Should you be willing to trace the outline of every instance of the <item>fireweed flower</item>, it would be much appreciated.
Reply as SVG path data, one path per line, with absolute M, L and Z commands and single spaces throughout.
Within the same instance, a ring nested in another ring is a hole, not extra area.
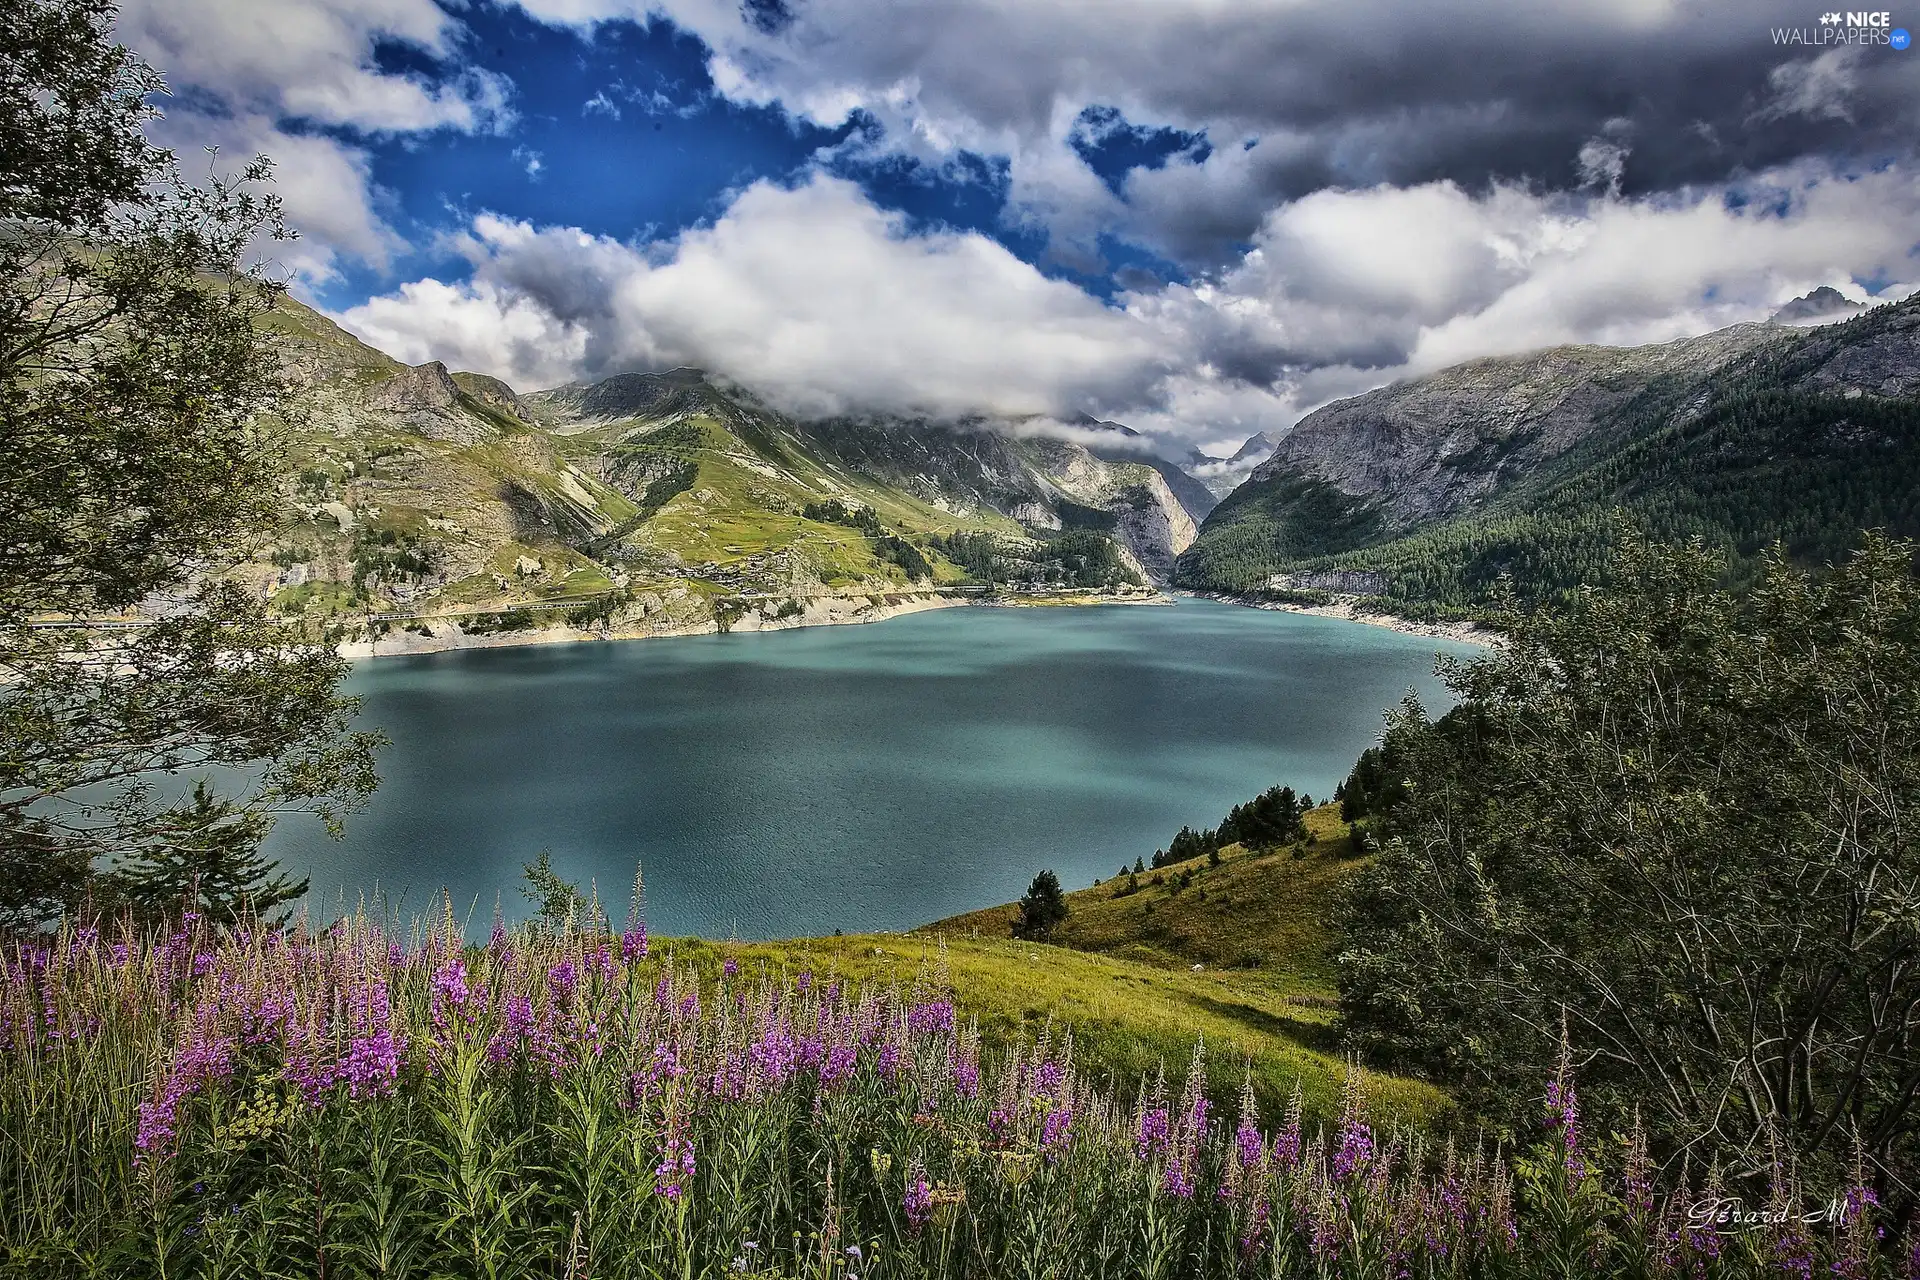
M 847 1079 L 852 1075 L 857 1064 L 857 1045 L 847 1040 L 839 1040 L 829 1046 L 819 1072 L 820 1082 L 824 1085 L 831 1085 Z
M 927 1036 L 952 1033 L 955 1013 L 953 1004 L 949 999 L 917 1004 L 910 1008 L 907 1018 L 908 1028 L 918 1035 Z
M 1586 1176 L 1587 1165 L 1580 1152 L 1580 1133 L 1577 1094 L 1563 1065 L 1562 1074 L 1547 1085 L 1546 1100 L 1547 1125 L 1561 1151 L 1564 1169 L 1576 1184 Z
M 1303 1129 L 1303 1101 L 1301 1086 L 1296 1083 L 1289 1105 L 1285 1126 L 1273 1141 L 1272 1157 L 1276 1166 L 1282 1170 L 1291 1171 L 1299 1165 L 1302 1155 Z
M 320 934 L 185 934 L 162 967 L 169 936 L 83 949 L 68 937 L 0 952 L 0 1037 L 10 1060 L 59 1050 L 101 1020 L 137 1018 L 160 1045 L 144 1088 L 126 1099 L 122 1131 L 139 1168 L 179 1163 L 182 1189 L 206 1173 L 200 1154 L 249 1135 L 230 1119 L 268 1105 L 241 1101 L 252 1087 L 283 1117 L 289 1096 L 333 1109 L 402 1092 L 412 1045 L 425 1046 L 413 1066 L 445 1070 L 447 1036 L 429 1022 L 486 1038 L 486 1057 L 547 1116 L 548 1075 L 563 1079 L 604 1051 L 631 1128 L 644 1135 L 639 1189 L 646 1199 L 682 1205 L 695 1194 L 696 1150 L 715 1162 L 714 1185 L 733 1180 L 731 1126 L 742 1121 L 844 1126 L 855 1151 L 908 1136 L 911 1163 L 892 1201 L 894 1229 L 923 1235 L 951 1224 L 962 1192 L 931 1180 L 927 1169 L 971 1139 L 1008 1187 L 1048 1169 L 1075 1186 L 1096 1160 L 1117 1159 L 1132 1176 L 1108 1180 L 1115 1211 L 1153 1200 L 1242 1259 L 1247 1271 L 1365 1269 L 1383 1278 L 1501 1272 L 1521 1260 L 1511 1167 L 1489 1146 L 1461 1161 L 1450 1143 L 1438 1160 L 1410 1135 L 1367 1127 L 1353 1072 L 1339 1122 L 1304 1132 L 1299 1088 L 1270 1144 L 1246 1084 L 1231 1124 L 1213 1125 L 1198 1071 L 1174 1100 L 1155 1084 L 1126 1112 L 1075 1075 L 1069 1042 L 1051 1036 L 982 1066 L 976 1028 L 957 1029 L 951 1000 L 885 989 L 729 983 L 720 999 L 690 971 L 618 971 L 612 934 L 508 935 L 500 955 L 469 948 L 439 930 L 395 966 L 395 944 L 362 922 Z M 1663 1197 L 1637 1124 L 1611 1202 L 1595 1201 L 1603 1247 L 1587 1263 L 1697 1280 L 1706 1275 L 1865 1278 L 1920 1267 L 1920 1248 L 1880 1241 L 1876 1196 L 1862 1173 L 1844 1190 L 1840 1231 L 1810 1230 L 1796 1218 L 1805 1197 L 1778 1165 L 1767 1233 L 1733 1237 L 1688 1228 L 1689 1196 Z M 1546 1092 L 1544 1123 L 1590 1178 L 1603 1171 L 1583 1135 L 1569 1071 Z M 395 1116 L 344 1112 L 328 1127 L 342 1133 Z M 751 1257 L 734 1235 L 716 1261 Z M 851 1219 L 886 1205 L 839 1205 Z M 688 1017 L 687 998 L 704 998 L 709 1008 Z M 831 1257 L 850 1238 L 835 1229 Z
M 681 1117 L 675 1115 L 670 1117 L 667 1133 L 660 1151 L 660 1160 L 654 1171 L 656 1194 L 670 1200 L 678 1199 L 685 1194 L 685 1185 L 695 1173 L 695 1156 L 690 1138 L 685 1134 Z
M 1170 1120 L 1166 1107 L 1156 1107 L 1143 1112 L 1139 1118 L 1135 1143 L 1137 1155 L 1143 1160 L 1166 1150 L 1170 1141 Z
M 916 1156 L 909 1169 L 903 1200 L 905 1214 L 912 1230 L 918 1235 L 932 1216 L 932 1189 L 926 1178 L 924 1168 Z
M 139 1104 L 137 1133 L 135 1140 L 137 1162 L 164 1158 L 171 1154 L 177 1137 L 175 1125 L 177 1110 L 180 1100 L 170 1080 L 156 1098 Z
M 1342 1121 L 1332 1168 L 1332 1176 L 1335 1181 L 1343 1181 L 1368 1165 L 1375 1155 L 1375 1143 L 1371 1129 L 1360 1116 L 1361 1101 L 1357 1070 L 1350 1069 L 1344 1093 Z
M 1251 1116 L 1244 1116 L 1235 1132 L 1235 1153 L 1241 1170 L 1250 1171 L 1257 1167 L 1265 1148 L 1265 1137 L 1256 1126 Z
M 1047 1153 L 1050 1159 L 1057 1158 L 1058 1152 L 1056 1148 L 1063 1146 L 1069 1140 L 1075 1112 L 1070 1104 L 1049 1111 L 1044 1118 L 1040 1145 L 1043 1152 Z
M 507 1063 L 523 1047 L 532 1035 L 536 1025 L 531 998 L 524 995 L 514 995 L 507 998 L 503 1006 L 503 1023 L 490 1040 L 487 1051 L 489 1059 L 496 1063 Z
M 435 972 L 431 986 L 431 1001 L 433 1021 L 436 1027 L 443 1027 L 448 1013 L 463 1013 L 475 996 L 468 983 L 468 973 L 464 959 L 453 958 Z

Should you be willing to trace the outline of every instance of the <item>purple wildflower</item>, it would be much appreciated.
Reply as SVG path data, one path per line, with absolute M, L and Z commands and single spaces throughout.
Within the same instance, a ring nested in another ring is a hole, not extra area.
M 1343 1180 L 1367 1165 L 1375 1153 L 1375 1144 L 1370 1127 L 1355 1116 L 1349 1116 L 1342 1126 L 1339 1136 L 1339 1145 L 1334 1157 L 1333 1176 L 1336 1180 Z
M 376 1033 L 352 1038 L 341 1066 L 341 1075 L 348 1085 L 350 1096 L 355 1099 L 392 1096 L 398 1077 L 400 1060 L 405 1041 L 389 1027 Z
M 667 1199 L 679 1199 L 685 1192 L 685 1185 L 695 1173 L 695 1155 L 690 1139 L 683 1133 L 681 1120 L 676 1116 L 670 1120 L 667 1134 L 661 1150 L 661 1160 L 654 1170 L 656 1194 Z
M 932 1190 L 920 1161 L 916 1157 L 909 1169 L 903 1203 L 906 1216 L 912 1230 L 917 1234 L 932 1217 Z
M 1044 1118 L 1040 1145 L 1043 1152 L 1054 1153 L 1054 1149 L 1062 1145 L 1070 1138 L 1074 1112 L 1071 1104 L 1050 1110 Z
M 1170 1117 L 1165 1107 L 1156 1107 L 1144 1111 L 1139 1118 L 1135 1144 L 1138 1156 L 1143 1159 L 1165 1151 L 1170 1143 Z

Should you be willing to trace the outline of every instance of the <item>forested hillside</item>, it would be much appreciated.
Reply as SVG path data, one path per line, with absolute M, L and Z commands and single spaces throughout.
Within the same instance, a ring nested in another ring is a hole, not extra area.
M 1872 527 L 1909 537 L 1920 530 L 1920 304 L 1909 300 L 1821 330 L 1748 326 L 1707 347 L 1705 339 L 1648 350 L 1666 360 L 1560 362 L 1564 381 L 1543 404 L 1513 410 L 1511 400 L 1539 390 L 1541 368 L 1561 353 L 1477 363 L 1311 414 L 1273 457 L 1213 512 L 1177 571 L 1181 585 L 1234 592 L 1335 591 L 1382 598 L 1398 611 L 1457 615 L 1488 606 L 1504 574 L 1522 598 L 1551 598 L 1604 578 L 1610 549 L 1627 529 L 1667 541 L 1696 536 L 1731 553 L 1734 578 L 1749 577 L 1760 553 L 1777 540 L 1801 563 L 1831 563 Z M 1500 388 L 1508 403 L 1446 418 L 1468 375 Z

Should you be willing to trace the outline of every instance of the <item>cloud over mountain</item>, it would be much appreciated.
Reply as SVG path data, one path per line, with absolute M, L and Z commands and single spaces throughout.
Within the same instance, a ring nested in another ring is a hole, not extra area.
M 714 369 L 804 416 L 863 410 L 950 417 L 970 413 L 1115 416 L 1161 439 L 1229 449 L 1255 430 L 1280 430 L 1324 400 L 1471 357 L 1566 342 L 1644 343 L 1765 317 L 1782 302 L 1817 285 L 1916 277 L 1907 228 L 1920 224 L 1920 182 L 1904 168 L 1854 178 L 1798 167 L 1728 186 L 1657 198 L 1545 194 L 1503 185 L 1477 196 L 1450 182 L 1317 193 L 1270 212 L 1240 261 L 1213 281 L 1128 293 L 1110 306 L 1039 272 L 981 234 L 913 231 L 845 181 L 818 174 L 795 188 L 755 183 L 713 225 L 641 245 L 482 215 L 458 241 L 474 272 L 462 286 L 423 280 L 339 314 L 348 328 L 412 361 L 434 357 L 533 383 L 683 363 Z

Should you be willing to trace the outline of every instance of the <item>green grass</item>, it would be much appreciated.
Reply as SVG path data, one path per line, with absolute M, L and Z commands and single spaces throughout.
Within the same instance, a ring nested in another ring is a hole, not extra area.
M 1164 1068 L 1177 1079 L 1200 1039 L 1207 1046 L 1209 1083 L 1221 1098 L 1230 1097 L 1249 1072 L 1262 1107 L 1283 1110 L 1297 1082 L 1309 1113 L 1323 1117 L 1336 1114 L 1345 1064 L 1334 1045 L 1329 1006 L 1314 990 L 1284 975 L 1185 969 L 985 935 L 976 937 L 946 933 L 862 935 L 733 945 L 688 938 L 667 943 L 679 958 L 716 971 L 725 955 L 733 954 L 749 974 L 763 965 L 773 974 L 803 972 L 912 986 L 921 976 L 945 971 L 962 1010 L 979 1018 L 986 1042 L 1003 1046 L 1029 1041 L 1051 1020 L 1055 1034 L 1071 1029 L 1082 1068 L 1109 1077 L 1126 1088 Z M 1365 1093 L 1375 1117 L 1427 1124 L 1444 1118 L 1452 1109 L 1444 1093 L 1422 1082 L 1367 1072 Z
M 1366 859 L 1351 856 L 1348 827 L 1330 803 L 1307 813 L 1308 842 L 1260 853 L 1229 845 L 1217 867 L 1200 858 L 1139 874 L 1139 891 L 1116 897 L 1125 876 L 1067 895 L 1070 914 L 1049 945 L 1011 939 L 1017 907 L 1008 903 L 941 920 L 915 932 L 922 951 L 944 941 L 952 958 L 955 985 L 987 1025 L 1009 1034 L 1050 1012 L 1076 1029 L 1117 1070 L 1137 1073 L 1202 1036 L 1221 1050 L 1215 1071 L 1235 1070 L 1251 1058 L 1256 1090 L 1266 1100 L 1300 1080 L 1310 1108 L 1330 1105 L 1337 1096 L 1341 1060 L 1334 1026 L 1333 941 L 1327 924 L 1334 897 Z M 1391 1113 L 1426 1121 L 1445 1113 L 1448 1103 L 1441 1092 L 1418 1082 L 1382 1076 L 1369 1091 Z M 883 963 L 901 943 L 860 939 L 855 947 L 881 947 Z
M 1331 940 L 1326 923 L 1334 896 L 1365 860 L 1352 857 L 1348 825 L 1340 820 L 1337 806 L 1328 803 L 1306 813 L 1309 841 L 1270 851 L 1250 852 L 1238 845 L 1227 846 L 1217 868 L 1202 857 L 1138 875 L 1139 892 L 1115 896 L 1127 884 L 1124 875 L 1066 895 L 1071 914 L 1055 935 L 1057 945 L 1163 966 L 1199 964 L 1257 971 L 1262 979 L 1305 995 L 1332 996 Z M 1004 904 L 930 924 L 925 931 L 946 935 L 1008 936 L 1018 908 Z

